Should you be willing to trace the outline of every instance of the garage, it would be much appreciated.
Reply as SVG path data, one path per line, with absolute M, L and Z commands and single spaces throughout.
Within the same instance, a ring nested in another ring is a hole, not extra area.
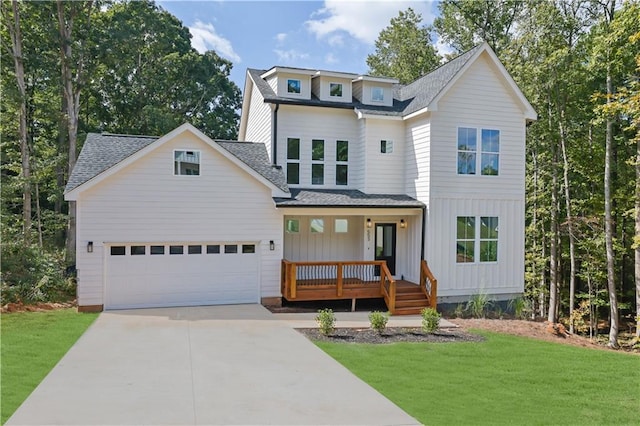
M 173 242 L 169 243 L 144 243 L 110 244 L 105 247 L 106 266 L 105 309 L 118 309 L 250 303 L 256 303 L 260 301 L 258 245 L 254 242 Z

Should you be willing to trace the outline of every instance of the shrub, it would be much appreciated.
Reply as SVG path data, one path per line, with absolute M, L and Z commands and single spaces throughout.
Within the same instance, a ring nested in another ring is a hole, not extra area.
M 439 325 L 439 321 L 441 317 L 440 313 L 438 313 L 436 309 L 432 308 L 425 308 L 421 311 L 422 321 L 422 330 L 426 333 L 433 333 L 438 329 Z
M 463 304 L 457 304 L 454 311 L 454 316 L 457 318 L 464 318 L 465 310 L 465 308 Z
M 519 298 L 509 300 L 507 307 L 508 311 L 513 313 L 516 319 L 525 319 L 531 314 L 532 310 L 531 305 L 531 301 L 522 297 L 517 297 Z
M 484 318 L 486 314 L 487 309 L 493 304 L 486 293 L 480 293 L 472 296 L 466 305 L 466 310 L 475 318 Z
M 324 335 L 330 335 L 334 331 L 336 319 L 332 309 L 327 308 L 327 309 L 318 310 L 318 314 L 315 319 L 319 326 L 320 332 Z
M 388 314 L 383 313 L 378 311 L 374 311 L 369 314 L 370 327 L 374 330 L 380 334 L 385 330 L 389 318 Z

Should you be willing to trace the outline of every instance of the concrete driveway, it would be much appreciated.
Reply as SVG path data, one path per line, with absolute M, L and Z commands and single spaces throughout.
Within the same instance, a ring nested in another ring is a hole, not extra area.
M 237 305 L 116 311 L 103 313 L 8 421 L 9 425 L 32 424 L 116 425 L 131 424 L 153 425 L 168 424 L 365 424 L 404 425 L 418 422 L 339 364 L 294 330 L 288 322 L 277 318 L 260 305 Z

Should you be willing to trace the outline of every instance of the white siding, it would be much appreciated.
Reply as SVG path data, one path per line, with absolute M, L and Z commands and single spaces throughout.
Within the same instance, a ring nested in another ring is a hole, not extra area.
M 313 78 L 313 94 L 319 98 L 320 100 L 334 102 L 352 102 L 351 82 L 350 79 L 341 78 L 325 76 L 321 76 Z M 342 97 L 330 96 L 330 89 L 331 83 L 335 83 L 342 84 Z
M 312 216 L 286 216 L 284 220 L 290 219 L 299 220 L 299 233 L 289 233 L 285 231 L 284 238 L 285 247 L 283 256 L 289 261 L 327 261 L 350 260 L 362 260 L 363 220 L 362 216 L 336 216 L 314 215 Z M 311 219 L 324 219 L 324 233 L 311 233 L 310 228 Z M 348 223 L 348 233 L 335 233 L 335 219 L 346 219 Z
M 362 86 L 360 99 L 363 104 L 376 105 L 393 106 L 393 89 L 391 83 L 385 83 L 369 81 L 364 81 Z M 375 87 L 379 87 L 384 90 L 384 94 L 383 101 L 372 101 L 372 89 Z
M 272 129 L 271 118 L 272 112 L 269 104 L 264 103 L 264 99 L 257 88 L 254 87 L 251 94 L 250 105 L 248 113 L 248 117 L 245 138 L 246 141 L 264 143 L 270 156 L 271 156 L 271 135 Z
M 405 191 L 408 195 L 418 199 L 428 205 L 431 164 L 430 163 L 430 118 L 425 116 L 412 120 L 406 123 L 406 129 L 405 134 L 406 142 L 405 183 L 406 181 Z
M 362 102 L 363 88 L 363 82 L 361 81 L 354 81 L 356 82 L 352 82 L 352 87 L 353 97 L 355 97 L 358 101 Z
M 277 88 L 276 92 L 278 96 L 291 98 L 304 99 L 311 99 L 311 76 L 302 74 L 291 74 L 282 72 L 277 75 Z M 287 90 L 287 83 L 289 79 L 300 80 L 301 87 L 300 94 L 290 93 Z
M 258 242 L 256 249 L 260 255 L 261 297 L 279 296 L 279 263 L 282 253 L 282 215 L 275 209 L 270 190 L 190 133 L 185 132 L 81 194 L 78 203 L 78 235 L 77 239 L 79 286 L 79 305 L 103 305 L 103 242 L 198 242 L 215 241 Z M 173 149 L 192 149 L 201 151 L 201 176 L 173 176 Z M 95 252 L 86 254 L 86 243 L 93 240 Z M 269 250 L 269 240 L 275 240 L 276 250 Z
M 404 172 L 406 159 L 405 154 L 405 140 L 404 123 L 401 121 L 366 118 L 366 173 L 364 179 L 364 192 L 374 194 L 405 194 Z M 381 153 L 381 140 L 392 141 L 393 149 L 391 153 Z
M 354 112 L 348 109 L 342 109 L 292 106 L 281 105 L 278 115 L 278 162 L 286 172 L 287 154 L 287 138 L 300 138 L 300 187 L 313 188 L 327 188 L 342 189 L 353 188 L 353 182 L 357 182 L 360 178 L 355 174 L 360 168 L 357 163 L 364 160 L 354 154 L 358 152 L 357 144 L 358 128 Z M 313 138 L 325 140 L 324 185 L 311 185 L 311 151 Z M 349 177 L 347 186 L 335 185 L 336 140 L 347 140 L 349 144 Z

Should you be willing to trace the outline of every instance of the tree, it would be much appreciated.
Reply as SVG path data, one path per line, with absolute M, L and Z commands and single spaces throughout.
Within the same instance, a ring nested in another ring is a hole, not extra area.
M 374 53 L 367 56 L 367 64 L 369 68 L 369 73 L 376 75 L 395 77 L 403 84 L 407 84 L 426 74 L 437 67 L 440 62 L 440 57 L 431 41 L 430 28 L 420 25 L 423 18 L 409 7 L 406 11 L 400 11 L 398 16 L 391 19 L 390 25 L 381 31 L 375 43 L 376 49 Z

